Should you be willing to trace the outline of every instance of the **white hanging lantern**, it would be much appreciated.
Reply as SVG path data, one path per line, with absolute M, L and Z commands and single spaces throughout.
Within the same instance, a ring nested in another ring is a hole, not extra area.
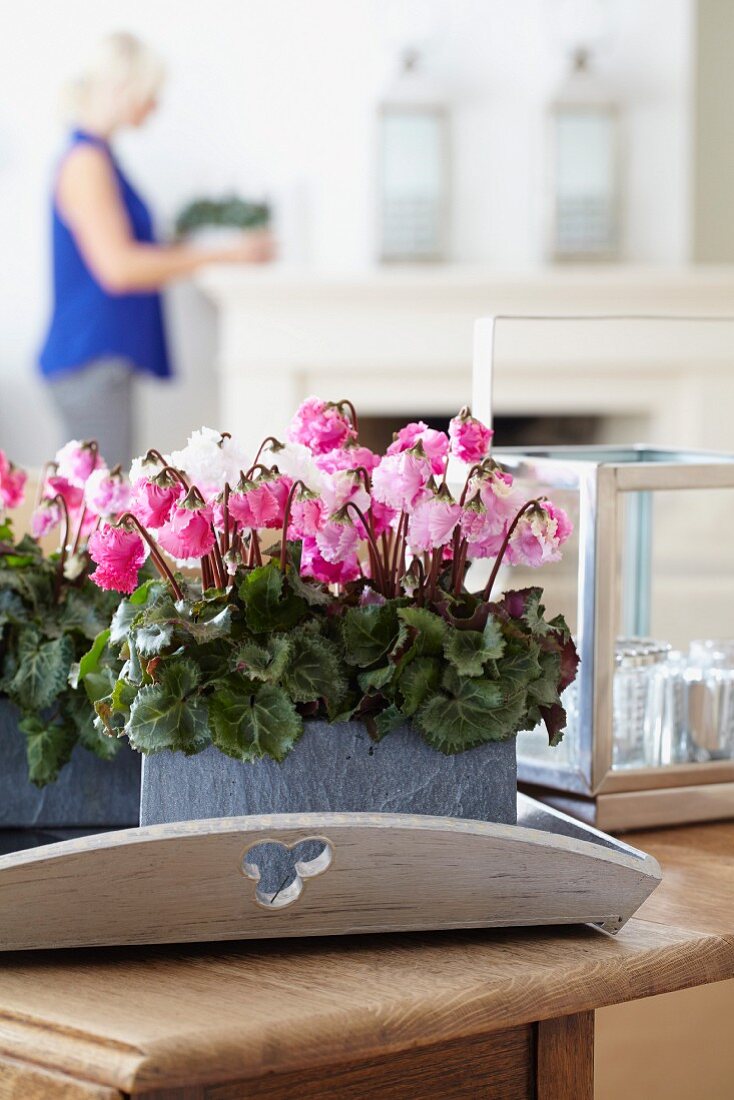
M 572 71 L 551 105 L 549 128 L 550 159 L 549 214 L 549 257 L 554 260 L 619 259 L 621 242 L 620 111 L 617 103 L 591 70 L 588 50 L 577 48 L 572 57 Z
M 402 56 L 400 74 L 379 107 L 379 159 L 378 184 L 379 258 L 384 261 L 445 260 L 448 252 L 449 168 L 449 110 L 438 89 L 421 73 L 419 53 L 407 49 Z

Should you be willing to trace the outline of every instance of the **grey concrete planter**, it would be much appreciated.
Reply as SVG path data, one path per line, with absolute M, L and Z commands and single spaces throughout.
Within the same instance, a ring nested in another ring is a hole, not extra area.
M 123 745 L 114 761 L 104 762 L 79 746 L 75 749 L 70 762 L 62 770 L 57 782 L 39 790 L 27 779 L 26 742 L 17 725 L 17 710 L 7 699 L 0 699 L 0 828 L 130 827 L 138 823 L 140 796 L 140 756 Z
M 515 740 L 495 742 L 449 757 L 430 748 L 409 726 L 392 733 L 379 743 L 373 742 L 362 723 L 352 722 L 333 725 L 308 721 L 302 738 L 281 765 L 268 758 L 247 765 L 232 759 L 212 747 L 193 757 L 166 752 L 144 758 L 141 803 L 141 825 L 205 818 L 292 812 L 386 812 L 427 814 L 512 823 L 516 822 L 516 767 Z
M 516 824 L 516 741 L 494 742 L 450 757 L 431 749 L 416 732 L 405 726 L 376 744 L 358 721 L 334 725 L 308 721 L 302 738 L 281 765 L 269 758 L 245 765 L 211 747 L 195 756 L 164 752 L 143 758 L 140 825 L 221 817 L 293 812 L 385 812 L 435 815 Z M 293 856 L 274 845 L 262 845 L 263 854 L 258 862 L 261 888 L 275 893 L 295 877 Z M 324 846 L 310 842 L 299 847 L 298 859 L 314 859 Z

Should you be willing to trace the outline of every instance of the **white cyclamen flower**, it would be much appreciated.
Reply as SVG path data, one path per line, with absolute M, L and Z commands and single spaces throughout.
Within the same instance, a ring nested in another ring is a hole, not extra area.
M 246 470 L 249 465 L 249 456 L 232 438 L 222 436 L 218 431 L 203 427 L 190 436 L 185 448 L 174 452 L 169 456 L 171 465 L 183 471 L 190 481 L 202 489 L 222 489 L 226 481 L 231 485 L 237 484 L 241 470 Z

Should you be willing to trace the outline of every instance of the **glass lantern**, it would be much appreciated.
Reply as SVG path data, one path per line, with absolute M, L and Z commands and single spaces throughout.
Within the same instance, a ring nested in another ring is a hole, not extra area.
M 378 217 L 379 225 L 379 256 L 382 261 L 435 261 L 447 259 L 448 250 L 449 168 L 449 112 L 439 93 L 422 75 L 417 51 L 404 51 L 400 76 L 380 106 L 379 119 Z
M 565 611 L 581 657 L 577 682 L 563 695 L 569 722 L 560 751 L 549 748 L 542 729 L 518 736 L 518 775 L 523 782 L 546 789 L 545 800 L 607 830 L 734 815 L 734 641 L 734 599 L 728 532 L 729 517 L 734 515 L 734 455 L 629 447 L 507 449 L 496 454 L 528 497 L 547 495 L 570 512 L 576 531 L 562 562 L 544 567 L 542 577 L 516 570 L 504 579 L 514 587 L 542 584 L 549 613 Z

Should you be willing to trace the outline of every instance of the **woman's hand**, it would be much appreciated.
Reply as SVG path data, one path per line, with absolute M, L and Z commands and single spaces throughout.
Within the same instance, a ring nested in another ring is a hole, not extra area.
M 241 242 L 223 251 L 218 258 L 225 262 L 264 263 L 274 259 L 276 250 L 273 236 L 267 229 L 243 231 Z

